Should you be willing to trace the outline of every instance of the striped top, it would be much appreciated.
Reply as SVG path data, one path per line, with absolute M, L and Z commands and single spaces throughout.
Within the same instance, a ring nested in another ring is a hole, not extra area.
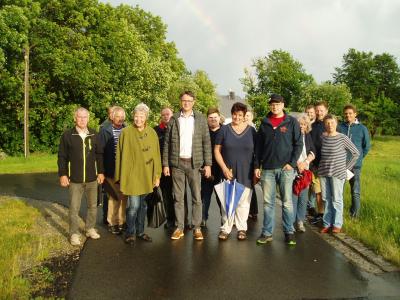
M 115 152 L 114 152 L 116 155 L 118 142 L 122 129 L 123 129 L 123 126 L 119 128 L 114 128 L 116 127 L 112 126 L 113 135 L 114 139 L 114 142 Z
M 322 137 L 321 158 L 318 170 L 318 175 L 321 176 L 331 177 L 335 177 L 339 179 L 346 179 L 346 169 L 351 169 L 356 162 L 359 156 L 359 152 L 355 146 L 347 136 L 338 132 L 336 136 L 327 136 L 323 135 Z M 351 153 L 351 159 L 347 162 L 347 151 Z

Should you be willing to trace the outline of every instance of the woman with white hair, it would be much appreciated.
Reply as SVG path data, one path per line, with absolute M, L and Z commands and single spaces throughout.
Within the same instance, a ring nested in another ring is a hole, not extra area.
M 309 170 L 311 162 L 315 159 L 315 155 L 316 151 L 314 146 L 310 132 L 311 130 L 311 123 L 310 119 L 307 114 L 303 113 L 297 117 L 300 126 L 303 143 L 302 151 L 298 160 L 296 170 L 299 176 L 305 170 Z M 304 222 L 306 217 L 306 212 L 309 190 L 308 186 L 301 191 L 299 195 L 293 193 L 292 197 L 294 212 L 294 221 L 297 232 L 305 232 Z
M 144 233 L 144 228 L 146 209 L 145 197 L 154 190 L 153 188 L 159 186 L 162 168 L 160 155 L 159 142 L 157 134 L 152 127 L 147 126 L 147 120 L 149 112 L 148 106 L 143 103 L 139 103 L 135 108 L 132 114 L 133 120 L 133 124 L 123 129 L 118 142 L 116 161 L 115 181 L 120 183 L 120 188 L 122 193 L 128 196 L 126 214 L 127 226 L 125 242 L 132 244 L 136 239 L 136 235 L 140 239 L 148 242 L 152 241 L 151 237 Z

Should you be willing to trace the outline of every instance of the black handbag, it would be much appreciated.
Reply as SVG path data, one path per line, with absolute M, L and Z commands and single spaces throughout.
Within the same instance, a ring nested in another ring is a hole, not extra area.
M 148 205 L 147 213 L 148 223 L 148 227 L 155 228 L 157 228 L 161 226 L 166 220 L 166 214 L 162 193 L 160 187 L 156 187 L 152 190 L 154 191 L 146 197 L 147 207 Z

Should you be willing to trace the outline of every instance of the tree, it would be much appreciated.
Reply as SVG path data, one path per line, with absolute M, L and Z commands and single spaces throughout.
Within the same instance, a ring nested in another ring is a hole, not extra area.
M 263 95 L 265 100 L 273 93 L 281 94 L 284 97 L 287 107 L 291 109 L 297 109 L 297 104 L 302 97 L 303 89 L 314 81 L 312 76 L 306 73 L 301 63 L 295 60 L 288 52 L 281 50 L 273 50 L 268 56 L 255 59 L 252 66 L 254 70 L 254 76 L 250 70 L 245 70 L 245 77 L 241 79 L 245 91 L 250 101 L 254 102 L 253 98 L 258 99 Z M 258 108 L 262 111 L 255 111 L 259 114 L 267 110 L 266 105 Z
M 364 122 L 373 137 L 377 134 L 394 135 L 399 135 L 400 133 L 399 127 L 400 117 L 399 119 L 400 111 L 399 106 L 390 99 L 381 94 L 379 97 L 361 107 L 359 111 L 359 115 L 365 118 Z
M 195 109 L 200 111 L 206 113 L 208 108 L 213 106 L 217 106 L 217 102 L 216 87 L 214 83 L 210 80 L 206 72 L 199 70 L 193 74 L 189 73 L 185 74 L 174 83 L 171 87 L 168 94 L 168 103 L 176 112 L 180 107 L 179 96 L 182 91 L 191 90 L 196 96 L 196 100 Z
M 383 94 L 387 97 L 400 104 L 400 70 L 395 58 L 391 55 L 386 53 L 379 55 L 375 55 L 371 52 L 361 52 L 354 49 L 350 49 L 343 57 L 343 63 L 341 67 L 335 68 L 336 71 L 333 75 L 334 81 L 336 83 L 344 83 L 350 88 L 353 98 L 362 99 L 363 102 L 368 103 L 379 97 Z
M 344 84 L 337 84 L 335 85 L 329 82 L 325 82 L 320 84 L 313 83 L 306 87 L 305 88 L 303 94 L 303 98 L 299 101 L 298 106 L 298 111 L 303 111 L 307 105 L 314 104 L 319 101 L 323 100 L 327 102 L 329 107 L 330 112 L 341 117 L 343 108 L 346 104 L 351 103 L 352 96 L 348 87 Z
M 23 81 L 24 62 L 22 50 L 27 45 L 31 46 L 30 59 L 31 96 L 30 115 L 31 150 L 49 150 L 56 151 L 60 135 L 64 129 L 73 125 L 72 112 L 77 106 L 84 106 L 90 110 L 92 123 L 106 118 L 106 107 L 115 104 L 125 107 L 129 116 L 136 104 L 143 102 L 150 106 L 151 112 L 149 121 L 151 126 L 157 122 L 160 107 L 169 104 L 170 90 L 185 76 L 189 76 L 199 93 L 198 103 L 202 109 L 215 98 L 215 87 L 204 73 L 189 74 L 174 44 L 166 41 L 166 26 L 161 19 L 137 7 L 122 5 L 116 7 L 93 0 L 18 0 L 16 1 L 0 1 L 0 102 L 2 106 L 0 113 L 0 148 L 9 153 L 16 153 L 22 151 Z

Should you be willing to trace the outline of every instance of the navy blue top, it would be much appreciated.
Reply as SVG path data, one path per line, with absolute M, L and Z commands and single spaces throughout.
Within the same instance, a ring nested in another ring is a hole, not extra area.
M 256 136 L 256 132 L 254 128 L 248 125 L 245 130 L 241 134 L 237 134 L 232 127 L 230 123 L 228 125 L 221 127 L 215 141 L 215 145 L 222 145 L 221 153 L 227 167 L 232 170 L 234 178 L 236 178 L 238 182 L 250 188 L 252 186 L 254 155 L 254 148 Z

